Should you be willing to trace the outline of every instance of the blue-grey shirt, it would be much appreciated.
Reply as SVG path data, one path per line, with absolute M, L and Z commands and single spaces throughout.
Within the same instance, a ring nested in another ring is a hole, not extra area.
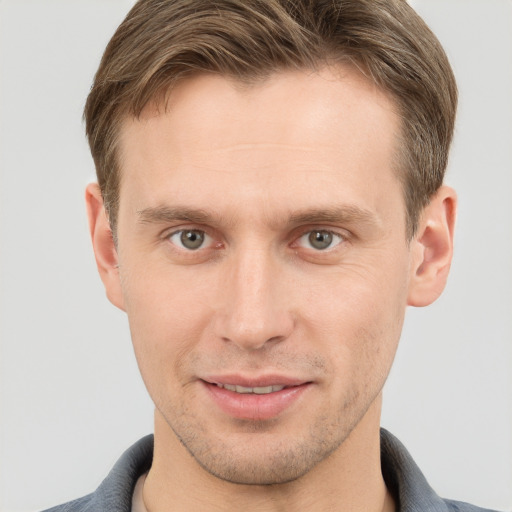
M 489 509 L 484 509 L 465 503 L 440 498 L 429 485 L 410 455 L 398 439 L 385 430 L 381 428 L 381 455 L 382 471 L 387 487 L 394 497 L 399 512 L 494 512 Z M 136 482 L 140 476 L 148 471 L 151 465 L 153 452 L 153 435 L 148 435 L 140 440 L 126 451 L 121 457 L 108 475 L 95 492 L 81 498 L 47 510 L 44 512 L 131 512 L 132 498 Z

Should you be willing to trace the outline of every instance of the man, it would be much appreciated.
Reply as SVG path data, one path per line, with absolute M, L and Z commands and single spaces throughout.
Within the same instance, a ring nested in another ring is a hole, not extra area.
M 443 183 L 456 109 L 456 87 L 448 61 L 437 40 L 404 0 L 317 1 L 255 0 L 142 0 L 135 5 L 107 47 L 85 108 L 87 132 L 98 175 L 98 185 L 89 185 L 86 196 L 91 232 L 98 268 L 110 301 L 127 313 L 139 367 L 155 407 L 155 433 L 129 449 L 95 493 L 52 510 L 138 511 L 281 510 L 421 511 L 482 510 L 472 506 L 438 498 L 399 441 L 379 428 L 382 390 L 398 344 L 406 306 L 426 306 L 443 291 L 451 261 L 456 193 Z

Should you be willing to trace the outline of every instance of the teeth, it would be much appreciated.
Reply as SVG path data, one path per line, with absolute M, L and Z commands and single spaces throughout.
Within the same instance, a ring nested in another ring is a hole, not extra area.
M 261 387 L 246 387 L 237 385 L 225 384 L 217 384 L 217 386 L 228 390 L 242 394 L 268 394 L 273 392 L 280 391 L 286 387 L 283 385 L 276 385 Z
M 280 391 L 285 388 L 285 386 L 277 385 L 272 385 L 274 386 L 260 387 L 254 387 L 253 389 L 253 393 L 258 394 L 266 394 L 268 393 Z
M 235 388 L 236 392 L 244 394 L 253 393 L 253 388 L 236 385 Z
M 258 394 L 267 394 L 272 392 L 273 390 L 273 386 L 268 386 L 266 387 L 254 387 L 253 389 L 253 393 Z

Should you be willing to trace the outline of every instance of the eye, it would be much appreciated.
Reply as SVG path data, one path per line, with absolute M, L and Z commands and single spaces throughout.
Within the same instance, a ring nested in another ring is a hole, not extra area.
M 310 248 L 320 251 L 335 247 L 345 240 L 342 236 L 331 231 L 325 230 L 314 230 L 304 234 L 299 238 L 298 243 L 301 247 Z
M 181 248 L 191 251 L 197 250 L 204 246 L 209 244 L 212 242 L 212 238 L 203 231 L 197 230 L 181 230 L 175 232 L 170 235 L 169 240 L 175 245 Z

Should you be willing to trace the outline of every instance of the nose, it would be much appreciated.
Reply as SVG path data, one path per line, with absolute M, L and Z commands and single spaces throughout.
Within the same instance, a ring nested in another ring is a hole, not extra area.
M 260 349 L 271 343 L 280 342 L 288 338 L 293 329 L 294 322 L 286 279 L 279 264 L 272 255 L 261 249 L 244 250 L 244 252 L 227 263 L 229 271 L 224 274 L 226 276 L 216 322 L 216 333 L 223 341 L 232 343 L 246 351 L 252 351 Z

